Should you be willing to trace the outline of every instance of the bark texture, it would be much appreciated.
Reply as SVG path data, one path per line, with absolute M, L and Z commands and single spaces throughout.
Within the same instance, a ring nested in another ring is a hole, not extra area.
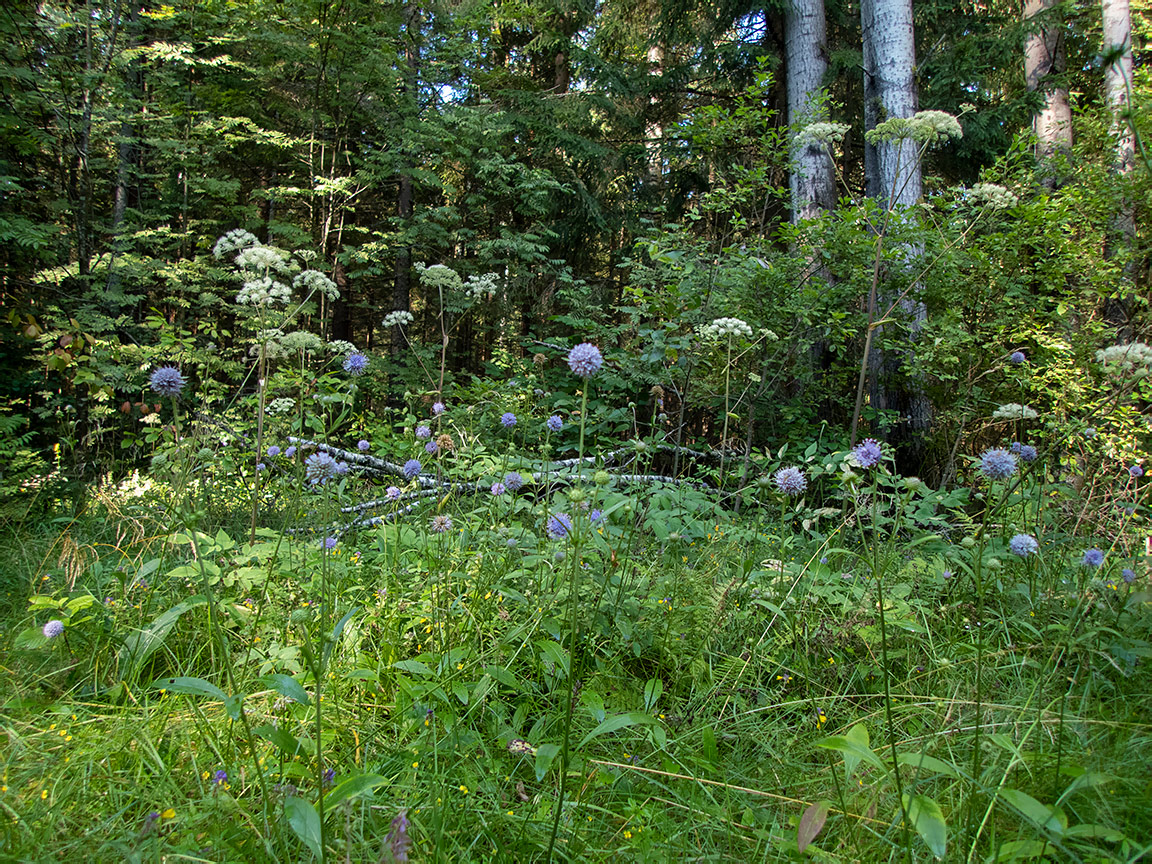
M 1027 37 L 1025 45 L 1025 78 L 1028 91 L 1043 91 L 1046 104 L 1033 118 L 1033 130 L 1037 138 L 1038 158 L 1045 160 L 1058 153 L 1068 153 L 1072 144 L 1072 118 L 1068 91 L 1051 78 L 1064 72 L 1066 63 L 1063 29 L 1053 17 L 1051 11 L 1057 6 L 1058 0 L 1025 0 L 1024 13 L 1026 21 L 1038 20 Z M 1047 181 L 1050 187 L 1056 185 L 1053 177 Z
M 911 118 L 917 110 L 917 91 L 915 77 L 915 50 L 911 0 L 864 0 L 861 4 L 861 20 L 863 36 L 865 119 L 867 130 L 890 118 Z M 865 146 L 866 193 L 886 205 L 911 206 L 921 198 L 921 176 L 915 143 L 907 140 Z
M 823 0 L 790 0 L 785 19 L 788 116 L 789 123 L 795 127 L 821 119 L 820 96 L 828 66 L 826 43 L 826 24 Z M 822 210 L 832 209 L 836 199 L 835 179 L 831 157 L 826 146 L 800 142 L 794 155 L 794 163 L 790 177 L 793 222 L 816 217 Z

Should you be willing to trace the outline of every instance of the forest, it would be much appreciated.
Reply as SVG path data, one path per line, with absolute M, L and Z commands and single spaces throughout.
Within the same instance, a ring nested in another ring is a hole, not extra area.
M 0 8 L 0 799 L 0 860 L 252 862 L 1126 862 L 1152 854 L 1152 429 L 1152 0 L 90 0 L 10 0 Z

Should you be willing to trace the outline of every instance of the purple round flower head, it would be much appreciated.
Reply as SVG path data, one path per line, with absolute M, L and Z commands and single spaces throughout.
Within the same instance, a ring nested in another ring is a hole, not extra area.
M 1024 558 L 1038 553 L 1039 547 L 1037 540 L 1033 536 L 1026 534 L 1018 534 L 1011 538 L 1009 542 L 1009 548 L 1012 553 L 1020 557 Z
M 257 463 L 256 470 L 258 472 L 263 472 L 268 468 L 264 462 Z
M 1094 438 L 1097 434 L 1097 429 L 1094 427 L 1087 427 L 1083 433 L 1086 438 Z
M 491 494 L 497 497 L 504 494 L 507 490 L 505 484 L 498 481 L 492 484 L 490 488 Z
M 774 481 L 778 489 L 790 497 L 800 496 L 807 488 L 807 481 L 799 466 L 790 466 L 781 469 L 774 474 Z
M 150 380 L 150 386 L 153 391 L 163 396 L 172 397 L 178 397 L 185 385 L 185 380 L 178 369 L 169 366 L 158 368 L 151 373 Z
M 1017 461 L 1015 456 L 1007 450 L 1000 448 L 993 448 L 985 451 L 981 456 L 980 470 L 988 479 L 997 480 L 1005 479 L 1015 474 L 1017 470 Z
M 597 346 L 585 342 L 577 345 L 570 350 L 567 361 L 572 372 L 581 377 L 588 378 L 597 373 L 603 365 L 603 357 Z
M 56 619 L 48 621 L 43 627 L 42 632 L 44 637 L 50 639 L 56 638 L 63 633 L 65 628 L 63 622 Z
M 950 570 L 944 570 L 941 575 L 945 580 L 953 578 L 953 572 Z
M 444 413 L 446 409 L 445 403 L 438 401 L 432 404 L 432 411 L 433 415 L 438 416 Z
M 547 420 L 545 425 L 548 430 L 553 433 L 557 433 L 561 431 L 563 427 L 563 419 L 558 415 L 552 415 Z
M 296 455 L 297 449 L 293 444 L 284 451 L 284 455 L 288 458 L 292 458 Z
M 1133 465 L 1127 470 L 1132 478 L 1139 478 L 1143 476 L 1144 472 L 1143 468 L 1139 465 Z
M 563 539 L 569 535 L 572 529 L 572 524 L 570 516 L 562 512 L 558 512 L 550 516 L 547 523 L 547 532 L 550 537 L 555 540 Z
M 429 455 L 433 455 L 438 454 L 439 448 L 436 442 L 429 440 L 425 445 L 425 450 Z
M 874 467 L 881 461 L 883 454 L 881 446 L 876 440 L 870 438 L 865 440 L 851 451 L 862 469 L 869 469 Z
M 430 524 L 431 530 L 435 533 L 444 533 L 451 530 L 453 523 L 448 515 L 440 514 L 433 517 Z
M 1097 568 L 1103 563 L 1105 556 L 1101 550 L 1093 548 L 1085 551 L 1081 562 L 1083 566 L 1091 568 Z
M 402 494 L 401 490 L 395 486 L 389 486 L 386 490 L 386 497 L 390 500 L 397 500 Z
M 1018 454 L 1017 454 L 1022 461 L 1026 463 L 1033 463 L 1038 457 L 1038 452 L 1035 446 L 1026 444 L 1020 446 Z
M 329 454 L 325 452 L 317 452 L 305 459 L 305 477 L 312 486 L 322 485 L 339 474 L 336 460 Z
M 342 476 L 348 474 L 349 470 L 349 464 L 345 461 L 339 461 L 336 466 L 336 473 Z
M 415 435 L 418 440 L 428 440 L 431 438 L 432 432 L 429 426 L 422 424 L 416 428 Z
M 338 543 L 338 539 L 334 536 L 330 536 L 324 539 L 324 549 L 329 550 L 335 549 Z
M 280 447 L 276 445 L 272 445 L 268 447 L 266 452 L 268 457 L 274 458 L 280 455 L 281 451 Z
M 597 524 L 604 518 L 602 510 L 598 509 L 592 509 L 590 513 L 590 522 L 593 524 Z
M 511 412 L 505 412 L 500 419 L 501 424 L 506 428 L 513 428 L 517 423 L 517 418 L 515 414 Z
M 228 773 L 223 769 L 218 769 L 213 775 L 212 781 L 214 785 L 221 785 L 228 781 Z
M 1011 353 L 1008 358 L 1011 363 L 1015 365 L 1023 365 L 1026 361 L 1026 355 L 1021 351 L 1018 350 Z
M 1136 575 L 1132 569 L 1128 568 L 1124 568 L 1121 572 L 1122 577 L 1124 582 L 1129 584 L 1135 581 Z
M 524 485 L 524 480 L 522 476 L 519 472 L 513 471 L 507 473 L 503 479 L 503 483 L 509 491 L 516 492 Z
M 364 354 L 357 352 L 353 352 L 347 356 L 343 363 L 343 369 L 354 376 L 359 376 L 364 374 L 368 365 L 368 359 Z
M 365 439 L 360 439 L 357 444 L 357 448 L 362 452 L 366 452 L 371 449 L 371 443 Z
M 422 469 L 421 463 L 415 459 L 410 459 L 404 464 L 403 469 L 404 476 L 408 479 L 412 479 L 420 473 Z

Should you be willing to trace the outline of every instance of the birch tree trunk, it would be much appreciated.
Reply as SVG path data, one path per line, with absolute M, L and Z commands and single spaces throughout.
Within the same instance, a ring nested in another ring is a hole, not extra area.
M 826 48 L 826 24 L 823 0 L 790 0 L 785 19 L 788 121 L 794 127 L 821 119 L 821 90 L 828 67 Z M 835 179 L 831 157 L 824 144 L 800 143 L 796 149 L 790 177 L 793 222 L 814 218 L 822 211 L 832 209 L 836 199 Z
M 1133 64 L 1131 37 L 1131 17 L 1129 0 L 1102 0 L 1103 56 L 1108 63 L 1104 77 L 1105 98 L 1113 114 L 1112 132 L 1115 143 L 1114 170 L 1121 178 L 1130 173 L 1135 164 L 1135 145 L 1128 114 L 1130 108 L 1129 95 L 1132 84 Z M 1112 223 L 1112 231 L 1106 250 L 1109 257 L 1121 255 L 1131 249 L 1136 235 L 1134 210 L 1131 200 L 1124 196 L 1120 201 Z M 1131 338 L 1132 295 L 1126 289 L 1106 300 L 1104 317 L 1117 328 L 1121 339 Z M 1125 268 L 1125 282 L 1131 280 L 1134 262 L 1128 261 Z
M 1025 0 L 1024 16 L 1027 23 L 1034 18 L 1041 18 L 1025 40 L 1025 74 L 1026 86 L 1029 91 L 1043 90 L 1046 104 L 1033 118 L 1033 130 L 1037 139 L 1037 157 L 1043 161 L 1057 154 L 1070 152 L 1072 141 L 1072 118 L 1068 91 L 1046 79 L 1065 71 L 1065 47 L 1062 27 L 1048 14 L 1057 4 L 1059 0 Z M 1053 189 L 1058 183 L 1054 175 L 1044 179 L 1046 185 Z

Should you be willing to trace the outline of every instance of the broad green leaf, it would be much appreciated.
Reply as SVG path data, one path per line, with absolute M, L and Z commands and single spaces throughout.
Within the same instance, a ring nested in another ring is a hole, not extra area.
M 190 610 L 207 602 L 203 597 L 197 596 L 180 603 L 160 614 L 145 628 L 130 634 L 125 640 L 119 652 L 118 657 L 121 678 L 126 680 L 134 677 L 136 673 L 162 644 L 181 616 Z
M 546 743 L 537 745 L 535 759 L 535 769 L 536 777 L 538 781 L 542 780 L 548 772 L 557 755 L 559 754 L 561 749 L 559 745 L 551 743 Z
M 324 801 L 326 808 L 331 808 L 344 801 L 365 793 L 379 786 L 389 783 L 389 779 L 377 774 L 360 774 L 349 778 L 341 782 L 325 796 Z
M 798 851 L 803 853 L 824 827 L 831 804 L 827 800 L 811 804 L 805 811 L 799 823 L 797 835 Z
M 289 824 L 297 835 L 317 858 L 321 857 L 321 824 L 319 816 L 314 806 L 309 801 L 296 797 L 289 797 L 285 803 L 285 811 Z
M 901 753 L 897 755 L 897 762 L 902 765 L 907 765 L 924 772 L 928 772 L 948 776 L 954 779 L 959 779 L 960 775 L 956 768 L 951 764 L 937 758 L 923 754 Z
M 483 667 L 486 674 L 490 675 L 494 679 L 500 684 L 516 690 L 520 690 L 520 685 L 515 675 L 503 666 L 488 665 Z
M 165 690 L 172 693 L 211 697 L 223 702 L 228 698 L 226 693 L 217 686 L 197 677 L 177 677 L 157 680 L 153 685 L 155 688 Z
M 392 664 L 393 668 L 406 672 L 423 676 L 431 676 L 433 673 L 432 669 L 422 662 L 415 660 L 401 660 Z
M 536 643 L 540 651 L 541 658 L 552 664 L 556 669 L 560 670 L 566 679 L 569 673 L 569 659 L 568 652 L 557 643 L 553 641 L 540 641 Z
M 273 673 L 263 677 L 262 681 L 271 689 L 299 703 L 307 705 L 310 701 L 310 696 L 300 683 L 290 676 L 280 673 Z
M 651 712 L 663 691 L 663 684 L 661 680 L 657 678 L 652 678 L 646 682 L 644 690 L 644 711 Z
M 865 736 L 861 737 L 858 732 L 854 738 L 851 734 L 843 736 L 831 736 L 816 742 L 817 746 L 842 752 L 845 761 L 847 776 L 851 777 L 857 766 L 862 761 L 880 770 L 886 770 L 886 766 L 880 758 L 868 745 L 865 731 Z M 850 733 L 863 725 L 856 723 Z
M 1024 792 L 1011 788 L 1003 788 L 998 791 L 997 796 L 1005 801 L 1020 812 L 1027 819 L 1039 827 L 1047 829 L 1059 834 L 1063 834 L 1063 826 L 1055 815 L 1053 809 Z
M 658 721 L 648 715 L 640 712 L 632 712 L 625 714 L 615 715 L 606 719 L 582 739 L 578 747 L 583 747 L 592 740 L 604 734 L 634 725 L 643 724 L 654 724 Z
M 912 796 L 904 795 L 903 800 L 909 821 L 936 858 L 943 858 L 946 853 L 947 831 L 946 822 L 939 806 L 934 800 L 926 796 L 917 794 Z
M 295 756 L 299 753 L 308 753 L 310 748 L 282 728 L 269 724 L 253 729 L 253 733 L 275 745 L 290 758 Z

